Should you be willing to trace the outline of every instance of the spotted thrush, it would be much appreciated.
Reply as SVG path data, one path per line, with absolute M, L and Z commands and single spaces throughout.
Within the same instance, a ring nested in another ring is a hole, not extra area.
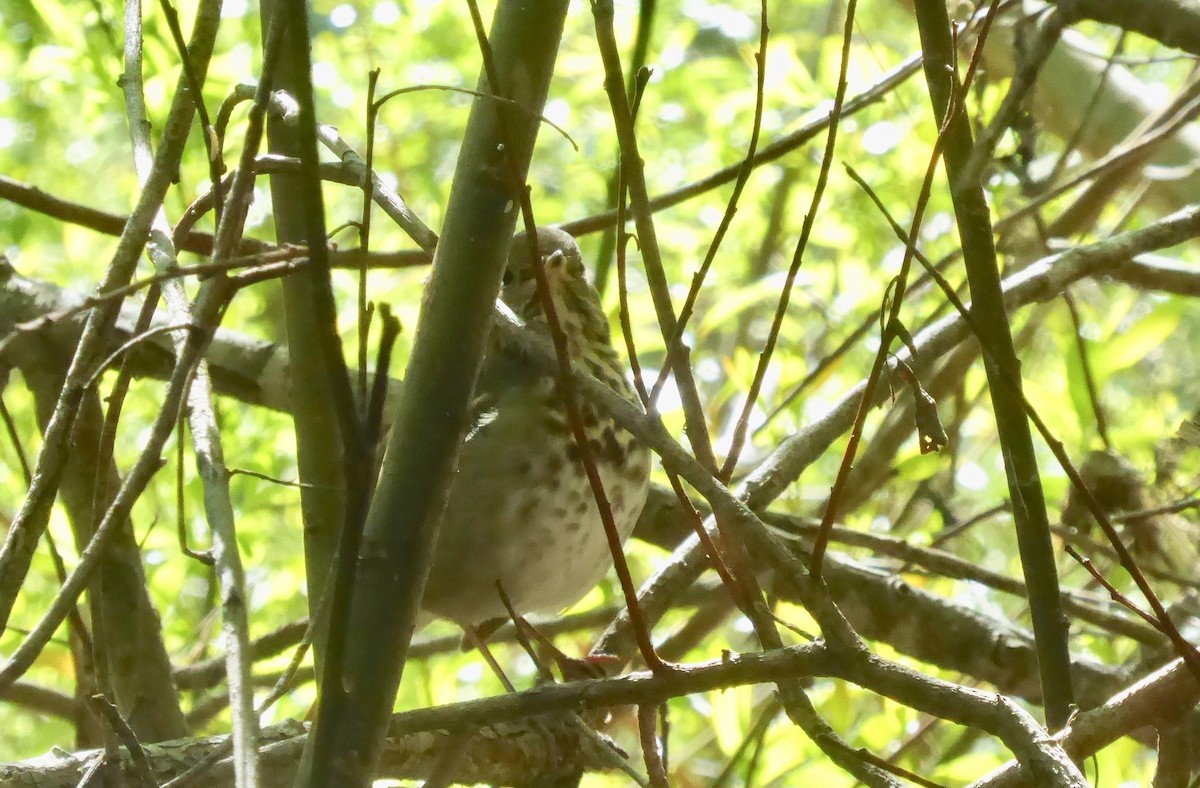
M 498 591 L 499 583 L 517 613 L 557 612 L 578 600 L 602 578 L 612 563 L 602 521 L 557 381 L 518 350 L 501 345 L 493 333 L 476 386 L 469 427 L 452 484 L 422 605 L 424 612 L 455 621 L 463 627 L 476 627 L 508 616 Z M 597 291 L 588 283 L 579 247 L 570 235 L 556 228 L 538 229 L 538 249 L 558 320 L 564 332 L 571 361 L 632 400 L 634 396 L 616 355 Z M 630 534 L 646 500 L 651 453 L 589 401 L 575 397 L 587 441 L 622 541 Z M 519 236 L 511 249 L 500 298 L 531 330 L 551 338 L 546 313 L 539 294 L 527 243 Z

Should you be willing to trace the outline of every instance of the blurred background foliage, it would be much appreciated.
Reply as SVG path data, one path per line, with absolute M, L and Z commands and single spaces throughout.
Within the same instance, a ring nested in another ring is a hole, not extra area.
M 873 320 L 904 249 L 840 164 L 851 163 L 902 223 L 907 222 L 937 131 L 919 75 L 841 124 L 834 168 L 752 425 L 755 431 L 740 468 L 749 469 L 784 438 L 823 413 L 865 375 L 879 338 L 873 327 L 794 401 L 776 408 L 858 324 Z M 434 87 L 474 88 L 480 60 L 464 4 L 426 0 L 318 0 L 312 4 L 314 75 L 320 117 L 362 153 L 368 71 L 380 68 L 379 92 L 428 84 L 385 105 L 377 131 L 375 167 L 431 227 L 439 227 L 471 98 Z M 6 0 L 0 9 L 0 173 L 72 201 L 123 214 L 137 195 L 120 88 L 122 20 L 118 4 Z M 1163 501 L 1189 496 L 1200 468 L 1196 450 L 1169 442 L 1183 420 L 1197 411 L 1200 313 L 1184 298 L 1088 279 L 1073 287 L 1089 362 L 1108 421 L 1111 446 L 1131 462 Z M 744 157 L 753 118 L 758 4 L 661 0 L 650 48 L 651 77 L 637 125 L 651 193 L 663 195 Z M 718 454 L 726 451 L 811 194 L 822 154 L 820 138 L 753 173 L 702 294 L 688 337 Z M 952 449 L 922 457 L 914 435 L 894 450 L 887 475 L 857 493 L 846 526 L 929 545 L 954 526 L 1005 501 L 1007 493 L 981 366 L 974 365 L 940 403 Z M 728 785 L 852 785 L 776 713 L 767 687 L 745 687 L 671 702 L 673 785 L 705 785 L 731 767 Z M 529 179 L 539 223 L 558 223 L 602 212 L 617 153 L 588 11 L 583 2 L 572 4 L 546 115 L 570 137 L 543 126 Z M 848 740 L 944 784 L 963 784 L 1008 759 L 998 743 L 839 682 L 817 681 L 811 692 L 817 707 Z M 835 0 L 771 2 L 762 138 L 764 145 L 828 110 L 836 84 L 843 5 Z M 174 454 L 134 510 L 134 521 L 169 652 L 181 666 L 219 651 L 211 570 L 180 555 L 175 534 Z M 250 475 L 232 481 L 254 633 L 260 635 L 306 614 L 297 490 Z M 1060 299 L 1024 309 L 1013 317 L 1029 397 L 1074 458 L 1102 447 L 1070 312 Z M 21 274 L 83 292 L 95 287 L 116 240 L 0 200 L 0 245 Z M 279 479 L 296 479 L 294 440 L 286 416 L 224 399 L 220 413 L 229 465 Z M 865 0 L 859 7 L 849 77 L 851 97 L 918 50 L 915 24 L 903 1 Z M 677 306 L 703 256 L 731 189 L 724 185 L 656 215 Z M 407 708 L 502 691 L 475 655 L 451 651 L 410 665 L 396 705 Z M 229 0 L 204 95 L 211 113 L 238 83 L 255 81 L 260 65 L 257 3 Z M 1132 34 L 1123 38 L 1120 68 L 1144 87 L 1146 100 L 1164 103 L 1190 78 L 1194 61 Z M 73 741 L 70 722 L 0 701 L 0 761 L 27 757 Z M 995 220 L 1023 205 L 1033 193 L 1021 174 L 1047 175 L 1065 143 L 1061 130 L 1032 136 L 1032 160 L 1019 167 L 994 166 L 987 177 Z M 1147 172 L 1138 187 L 1114 194 L 1093 224 L 1064 240 L 1082 243 L 1151 221 L 1165 213 L 1152 192 L 1171 172 Z M 1010 519 L 1001 512 L 957 536 L 944 546 L 990 570 L 1021 577 Z M 164 119 L 179 65 L 159 7 L 147 3 L 145 73 L 150 118 Z M 1018 626 L 1029 625 L 1022 599 L 909 568 L 904 579 Z M 240 293 L 223 325 L 264 339 L 283 340 L 279 287 L 270 283 Z M 0 649 L 10 653 L 58 587 L 50 559 L 40 552 Z M 840 441 L 779 499 L 782 510 L 819 517 L 844 445 Z M 629 293 L 635 335 L 648 375 L 656 374 L 663 348 L 633 243 Z M 1124 740 L 1088 765 L 1098 785 L 1145 784 L 1154 754 Z M 157 381 L 135 382 L 117 445 L 118 467 L 128 468 L 159 405 Z M 424 269 L 372 271 L 369 298 L 392 304 L 406 329 L 414 324 Z M 209 185 L 201 140 L 195 132 L 166 209 L 173 221 Z M 948 197 L 938 180 L 922 237 L 925 254 L 936 260 L 958 248 Z M 1137 656 L 1134 643 L 1082 625 L 1071 643 L 1079 656 L 1118 665 Z M 25 679 L 69 694 L 74 670 L 65 641 L 56 640 Z M 710 631 L 681 657 L 694 661 L 755 646 L 743 621 Z M 973 117 L 991 119 L 1009 84 L 1002 70 L 986 63 L 968 106 Z M 10 517 L 25 488 L 17 452 L 0 440 L 0 519 Z M 13 378 L 3 392 L 29 457 L 40 445 L 30 396 Z M 1079 24 L 1073 55 L 1102 64 L 1121 33 L 1101 25 Z M 183 516 L 193 540 L 206 544 L 199 481 L 186 461 Z M 328 227 L 357 219 L 362 195 L 349 187 L 327 185 Z M 336 274 L 348 359 L 356 353 L 355 275 Z M 942 296 L 924 289 L 904 306 L 910 330 L 948 311 Z M 260 179 L 246 234 L 273 239 L 270 191 Z M 1066 479 L 1046 450 L 1042 465 L 1053 521 L 1066 500 Z M 267 721 L 305 716 L 314 697 L 310 683 L 279 702 Z M 375 251 L 413 248 L 400 230 L 377 218 L 370 243 Z M 1018 227 L 1000 241 L 1010 267 L 1036 260 Z M 629 549 L 637 578 L 646 578 L 662 551 L 634 541 Z M 532 667 L 515 649 L 500 646 L 501 659 L 521 684 L 532 681 Z M 631 43 L 639 8 L 628 0 L 617 3 L 618 34 Z M 636 719 L 617 711 L 608 732 L 636 749 Z M 1064 585 L 1097 591 L 1083 570 L 1065 558 L 1060 563 Z M 56 512 L 50 532 L 70 562 L 73 542 L 65 516 Z M 580 603 L 579 610 L 618 603 L 618 594 L 604 585 Z M 660 405 L 667 424 L 680 433 L 682 418 L 669 387 Z M 587 629 L 559 639 L 568 653 L 585 652 L 594 633 Z M 783 604 L 780 613 L 803 629 L 812 626 L 803 610 Z M 235 115 L 226 160 L 235 160 L 243 110 Z M 858 549 L 838 547 L 881 568 L 901 566 Z M 199 732 L 227 731 L 229 718 L 219 710 Z M 1011 132 L 1002 139 L 997 156 L 1014 157 L 1020 141 Z M 615 324 L 618 298 L 613 276 L 603 294 Z M 585 258 L 595 260 L 599 234 L 581 237 Z M 1169 251 L 1175 260 L 1196 263 L 1195 245 Z M 257 667 L 266 676 L 283 668 L 287 653 Z M 868 440 L 889 412 L 885 406 L 867 420 Z M 621 785 L 624 778 L 590 775 L 585 785 Z M 1049 218 L 1071 202 L 1071 192 L 1043 209 Z M 185 693 L 185 709 L 202 706 L 209 696 Z M 659 627 L 666 634 L 687 620 L 680 612 Z M 923 664 L 919 668 L 954 681 L 973 681 Z M 766 237 L 773 210 L 783 217 L 776 236 Z M 1162 453 L 1171 452 L 1172 471 L 1162 479 Z M 392 364 L 403 369 L 407 333 Z M 352 247 L 354 232 L 343 231 L 334 242 Z

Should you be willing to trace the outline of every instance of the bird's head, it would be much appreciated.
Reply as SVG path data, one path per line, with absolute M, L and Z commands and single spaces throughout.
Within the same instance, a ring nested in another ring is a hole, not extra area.
M 571 235 L 557 228 L 539 227 L 538 232 L 538 257 L 544 270 L 557 317 L 574 351 L 580 343 L 599 342 L 607 346 L 610 342 L 609 327 L 602 310 L 598 293 L 587 280 L 580 249 Z M 504 276 L 501 297 L 519 318 L 530 326 L 546 326 L 546 312 L 538 288 L 535 268 L 525 234 L 520 232 L 514 239 Z

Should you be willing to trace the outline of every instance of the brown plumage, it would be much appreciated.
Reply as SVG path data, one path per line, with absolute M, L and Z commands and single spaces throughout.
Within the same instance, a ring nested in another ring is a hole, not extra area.
M 425 611 L 469 627 L 507 616 L 495 586 L 499 580 L 518 613 L 556 612 L 576 601 L 602 578 L 612 562 L 598 509 L 568 423 L 565 407 L 555 381 L 518 353 L 494 344 L 487 353 L 476 389 L 472 423 L 461 451 L 457 473 L 453 481 L 422 606 Z M 558 229 L 540 228 L 539 247 L 558 318 L 566 336 L 571 358 L 630 399 L 634 397 L 611 343 L 610 332 L 595 289 L 587 282 L 579 249 L 572 237 Z M 586 434 L 618 529 L 624 539 L 632 530 L 647 497 L 651 453 L 585 399 L 578 402 Z M 503 301 L 533 330 L 549 334 L 526 243 L 519 239 L 513 245 L 501 294 Z

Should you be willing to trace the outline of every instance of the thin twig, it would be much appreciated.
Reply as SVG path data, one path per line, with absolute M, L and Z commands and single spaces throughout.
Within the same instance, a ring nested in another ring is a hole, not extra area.
M 12 523 L 0 554 L 0 631 L 6 627 L 19 589 L 27 573 L 36 544 L 45 528 L 67 455 L 67 444 L 84 391 L 84 384 L 120 311 L 113 305 L 93 311 L 85 325 L 64 382 L 62 395 L 50 420 L 34 473 L 34 480 Z M 124 285 L 132 276 L 152 223 L 179 164 L 194 115 L 194 103 L 185 95 L 186 79 L 181 78 L 155 159 L 152 174 L 143 187 L 136 206 L 127 223 L 99 290 L 106 291 Z M 202 0 L 198 10 L 189 51 L 195 73 L 201 77 L 207 72 L 220 15 L 220 1 Z
M 611 0 L 593 0 L 592 7 L 596 37 L 605 76 L 604 84 L 621 152 L 621 163 L 633 210 L 643 262 L 654 308 L 665 341 L 675 334 L 676 320 L 652 214 L 643 164 L 632 119 L 630 103 L 625 90 L 619 54 L 614 31 L 614 12 Z M 676 350 L 667 354 L 666 363 L 674 372 L 685 418 L 687 437 L 694 453 L 702 463 L 715 471 L 718 466 L 712 447 L 704 410 L 686 352 Z
M 134 732 L 115 706 L 105 696 L 97 694 L 90 698 L 90 706 L 108 725 L 117 736 L 128 753 L 138 782 L 144 788 L 156 788 L 157 784 L 145 751 Z M 119 768 L 118 764 L 111 764 L 115 768 Z
M 899 273 L 891 280 L 895 283 L 889 310 L 886 303 L 881 308 L 879 320 L 884 324 L 884 331 L 857 408 L 846 449 L 826 503 L 821 525 L 821 531 L 814 540 L 812 566 L 814 573 L 819 575 L 821 563 L 828 540 L 828 532 L 836 518 L 862 434 L 868 412 L 874 403 L 875 393 L 884 369 L 894 335 L 891 329 L 897 324 L 916 243 L 911 240 L 917 238 L 922 225 L 951 113 L 955 107 L 950 107 L 939 123 L 939 132 L 932 149 L 916 202 L 909 230 L 905 235 L 905 251 Z M 883 313 L 885 309 L 889 312 L 885 320 Z
M 1082 321 L 1076 301 L 1070 291 L 1066 291 L 1063 295 L 1071 320 L 1076 347 L 1089 399 L 1096 422 L 1097 433 L 1106 449 L 1112 449 L 1112 445 L 1108 432 L 1107 421 L 1099 390 L 1092 367 L 1086 340 L 1083 335 Z
M 963 321 L 980 342 L 982 352 L 992 367 L 1001 371 L 996 380 L 1017 397 L 1026 417 L 1030 420 L 1045 442 L 1068 477 L 1087 509 L 1097 521 L 1117 556 L 1120 564 L 1129 574 L 1153 610 L 1154 626 L 1169 637 L 1184 661 L 1200 680 L 1200 652 L 1180 634 L 1146 577 L 1119 536 L 1112 520 L 1100 505 L 1069 458 L 1061 441 L 1056 438 L 1022 390 L 1018 379 L 995 359 L 988 333 L 980 328 L 977 316 L 962 303 L 947 280 L 931 268 L 927 268 Z M 1169 223 L 1181 222 L 1185 227 L 1200 224 L 1200 212 L 1186 209 L 1159 223 L 1159 229 Z M 1145 228 L 1126 235 L 1152 235 Z M 926 262 L 922 256 L 917 259 Z
M 653 704 L 642 704 L 637 707 L 638 730 L 644 760 L 649 778 L 650 784 L 654 788 L 669 788 L 670 783 L 660 749 L 659 740 L 657 734 L 659 705 Z
M 956 189 L 966 184 L 975 183 L 981 176 L 986 165 L 990 162 L 1001 137 L 1011 126 L 1042 68 L 1053 51 L 1063 31 L 1071 20 L 1059 7 L 1048 11 L 1036 39 L 1010 83 L 1008 91 L 989 125 L 979 135 L 960 176 Z M 989 24 L 1000 4 L 998 0 L 994 0 L 989 10 Z M 986 32 L 980 38 L 976 51 L 981 51 Z M 973 74 L 969 72 L 964 81 L 969 86 Z
M 913 55 L 882 76 L 874 85 L 847 101 L 842 109 L 842 117 L 848 117 L 881 100 L 914 75 L 920 69 L 920 55 Z M 652 212 L 662 211 L 736 180 L 742 169 L 742 162 L 716 172 L 700 180 L 648 200 L 647 207 Z M 832 117 L 831 112 L 810 121 L 799 129 L 761 148 L 753 160 L 753 166 L 757 167 L 783 157 L 809 142 L 827 129 Z M 618 211 L 614 209 L 563 224 L 562 229 L 578 237 L 610 226 L 616 222 Z
M 363 255 L 358 274 L 357 290 L 358 304 L 358 360 L 359 368 L 357 381 L 359 404 L 365 414 L 367 409 L 368 341 L 371 315 L 367 299 L 369 269 L 367 263 L 370 245 L 371 215 L 373 191 L 369 178 L 364 178 L 362 189 L 362 205 L 358 227 L 361 251 Z M 374 176 L 374 162 L 376 121 L 379 108 L 375 101 L 375 95 L 381 70 L 377 68 L 369 71 L 365 122 L 367 138 L 366 146 L 365 173 Z
M 681 341 L 707 275 L 736 213 L 739 200 L 753 170 L 753 160 L 759 144 L 765 99 L 766 63 L 769 32 L 766 0 L 762 0 L 760 13 L 759 47 L 754 56 L 756 66 L 755 103 L 747 152 L 727 203 L 725 211 L 711 240 L 702 263 L 693 276 L 691 284 L 680 313 L 674 333 L 667 343 L 667 355 L 680 351 L 677 345 Z M 664 365 L 651 391 L 651 399 L 655 401 L 669 373 L 669 365 Z M 728 480 L 731 466 L 736 463 L 737 452 L 733 451 L 722 469 L 722 477 Z M 836 127 L 836 106 L 832 115 L 831 128 Z
M 168 281 L 190 276 L 207 276 L 260 265 L 271 262 L 294 261 L 307 256 L 307 248 L 286 246 L 280 249 L 231 258 L 226 260 L 183 266 L 176 266 L 133 281 L 121 287 L 84 298 L 82 302 L 66 309 L 49 312 L 35 319 L 14 325 L 11 333 L 0 340 L 0 354 L 20 335 L 42 330 L 75 316 L 95 309 L 106 303 L 118 303 L 136 292 Z
M 649 628 L 638 606 L 636 589 L 623 551 L 622 542 L 584 424 L 571 375 L 571 360 L 567 340 L 550 291 L 550 286 L 538 248 L 537 229 L 528 190 L 512 157 L 505 155 L 504 159 L 511 188 L 518 195 L 521 215 L 525 228 L 525 237 L 541 303 L 557 359 L 556 377 L 577 451 L 587 477 L 604 529 L 609 549 L 625 600 L 638 632 L 639 645 L 644 661 L 655 670 L 669 670 L 669 666 L 659 658 L 652 644 Z M 467 0 L 490 89 L 500 95 L 505 94 L 475 0 Z M 512 139 L 505 112 L 498 111 L 498 126 L 503 139 Z M 511 140 L 505 149 L 511 148 Z
M 192 371 L 207 343 L 209 332 L 188 332 L 189 339 L 178 357 L 163 399 L 163 403 L 146 440 L 142 453 L 129 472 L 72 571 L 39 621 L 0 669 L 0 688 L 8 686 L 27 670 L 50 639 L 83 590 L 103 553 L 110 537 L 126 519 L 132 506 L 161 465 L 160 454 L 163 446 L 173 433 L 175 424 Z M 199 305 L 196 316 L 205 322 L 214 320 L 224 302 L 219 288 Z

